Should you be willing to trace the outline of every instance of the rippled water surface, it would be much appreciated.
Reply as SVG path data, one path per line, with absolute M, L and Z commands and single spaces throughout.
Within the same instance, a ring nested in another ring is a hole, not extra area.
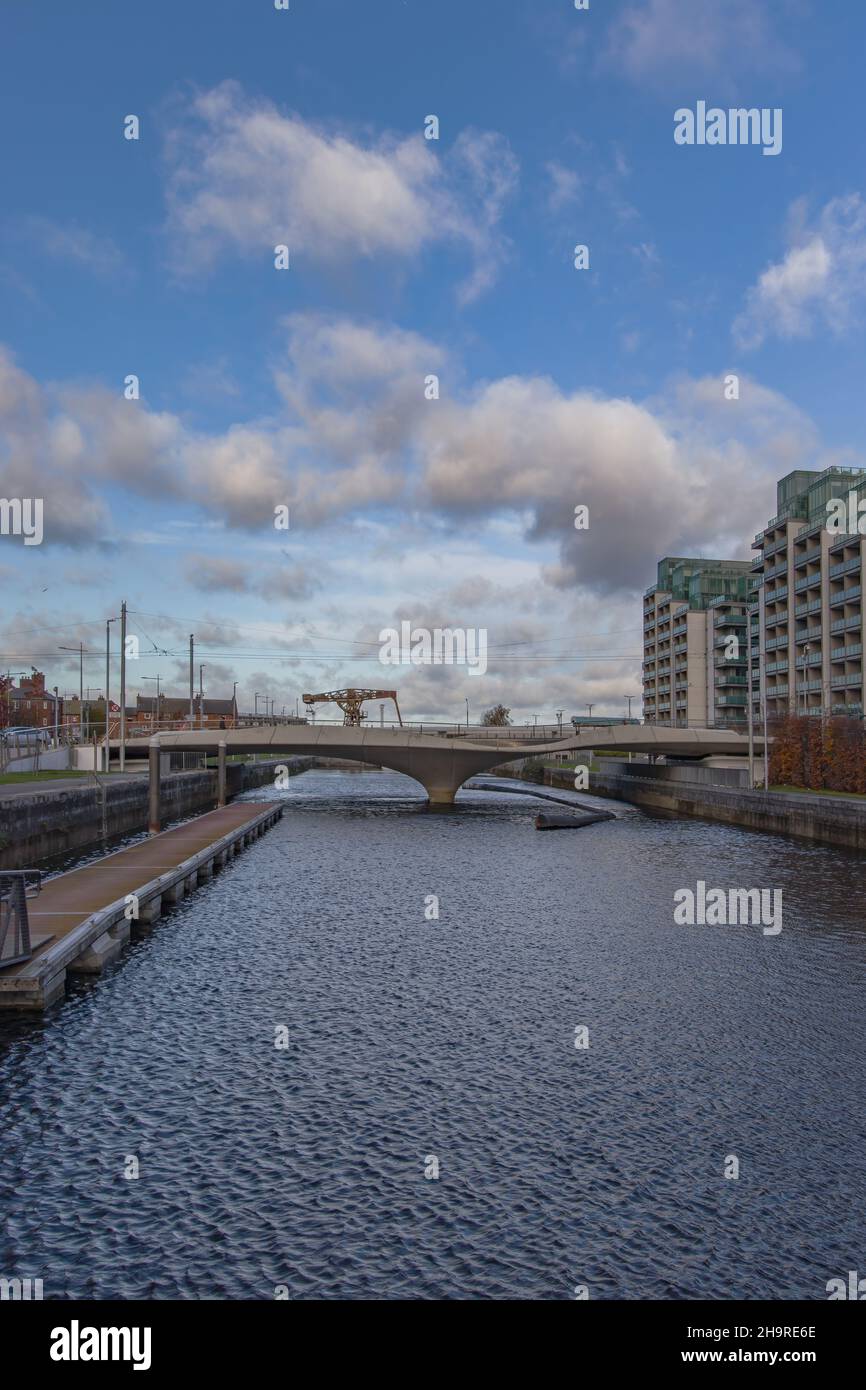
M 394 774 L 317 771 L 246 799 L 285 799 L 281 823 L 136 941 L 115 967 L 38 1020 L 0 1019 L 0 1181 L 4 1222 L 0 1274 L 43 1277 L 46 1297 L 271 1298 L 280 1284 L 295 1298 L 569 1298 L 578 1283 L 600 1298 L 824 1298 L 827 1279 L 864 1266 L 866 865 L 858 855 L 702 822 L 657 818 L 617 805 L 618 820 L 576 832 L 536 833 L 537 801 L 500 792 L 463 791 L 453 812 L 429 812 L 415 784 Z M 696 883 L 782 888 L 785 930 L 773 939 L 756 927 L 684 927 L 673 924 L 673 892 Z M 123 1178 L 127 1155 L 140 1160 L 139 1180 Z M 739 1158 L 740 1179 L 724 1179 L 726 1156 Z M 576 1026 L 589 1027 L 589 1050 L 574 1048 Z M 425 899 L 439 896 L 439 920 L 425 919 Z M 439 1161 L 438 1181 L 423 1176 L 431 1156 Z M 278 1026 L 288 1028 L 288 1047 L 274 1046 Z

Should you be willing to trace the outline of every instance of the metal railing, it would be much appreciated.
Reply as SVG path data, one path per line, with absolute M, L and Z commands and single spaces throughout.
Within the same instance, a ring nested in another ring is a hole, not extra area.
M 27 961 L 32 955 L 27 904 L 28 897 L 36 895 L 40 891 L 42 874 L 38 871 L 31 870 L 7 871 L 0 871 L 0 968 Z

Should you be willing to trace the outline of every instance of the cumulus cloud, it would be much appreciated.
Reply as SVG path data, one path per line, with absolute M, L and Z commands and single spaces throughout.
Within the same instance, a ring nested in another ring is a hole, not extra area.
M 735 339 L 744 350 L 756 348 L 772 335 L 784 339 L 806 339 L 822 326 L 839 335 L 853 323 L 857 306 L 866 294 L 866 207 L 857 193 L 830 200 L 813 224 L 807 224 L 803 202 L 796 203 L 792 212 L 789 250 L 783 260 L 768 267 L 747 294 L 745 307 L 732 326 Z
M 545 377 L 514 376 L 466 386 L 456 365 L 432 343 L 394 327 L 300 314 L 286 321 L 286 348 L 273 370 L 280 407 L 270 419 L 237 423 L 221 433 L 192 432 L 177 418 L 89 390 L 43 390 L 5 357 L 0 379 L 0 410 L 21 495 L 29 496 L 31 471 L 75 502 L 75 522 L 82 534 L 110 529 L 97 484 L 145 490 L 154 486 L 229 528 L 273 536 L 274 505 L 288 504 L 293 532 L 305 535 L 347 519 L 372 525 L 371 541 L 384 544 L 393 564 L 405 534 L 477 533 L 507 523 L 500 542 L 514 551 L 523 541 L 540 546 L 548 585 L 606 593 L 646 587 L 660 553 L 745 555 L 748 538 L 773 510 L 775 480 L 795 467 L 822 467 L 821 444 L 810 422 L 783 397 L 742 376 L 740 400 L 725 401 L 723 377 L 678 380 L 657 398 L 639 401 L 564 390 Z M 261 581 L 242 566 L 212 555 L 188 575 L 198 588 L 245 593 Z M 314 578 L 290 557 L 271 567 L 259 592 L 297 599 L 309 595 Z M 432 367 L 449 385 L 438 400 L 425 399 L 424 382 Z M 575 531 L 574 508 L 589 507 L 590 529 Z
M 421 131 L 404 138 L 388 135 L 366 140 L 356 131 L 332 131 L 281 111 L 269 101 L 250 98 L 238 83 L 229 80 L 197 96 L 167 137 L 168 227 L 176 269 L 201 274 L 227 253 L 247 257 L 272 256 L 275 244 L 288 244 L 291 254 L 325 263 L 382 256 L 404 259 L 419 255 L 430 243 L 451 242 L 469 249 L 474 265 L 459 294 L 464 301 L 474 298 L 492 283 L 501 260 L 502 237 L 496 232 L 505 204 L 516 187 L 519 166 L 505 139 L 495 132 L 462 131 L 449 148 L 425 140 Z
M 95 494 L 87 475 L 87 459 L 83 434 L 75 419 L 62 413 L 52 413 L 44 392 L 15 362 L 10 353 L 0 345 L 0 497 L 42 499 L 45 540 L 76 546 L 86 544 L 109 529 L 109 510 L 103 501 Z
M 728 0 L 721 6 L 717 0 L 643 0 L 629 5 L 612 24 L 608 34 L 606 61 L 632 80 L 661 86 L 678 76 L 691 80 L 712 78 L 731 83 L 740 73 L 761 72 L 793 73 L 801 66 L 798 59 L 781 39 L 774 19 L 781 7 L 766 0 Z

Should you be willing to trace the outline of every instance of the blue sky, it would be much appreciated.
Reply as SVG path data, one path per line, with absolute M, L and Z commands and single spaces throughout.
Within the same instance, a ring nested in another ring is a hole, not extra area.
M 747 555 L 750 537 L 775 510 L 774 480 L 792 468 L 862 462 L 862 316 L 866 271 L 860 95 L 866 9 L 850 0 L 595 0 L 582 12 L 568 0 L 379 1 L 293 0 L 287 13 L 265 0 L 38 7 L 12 0 L 4 8 L 0 107 L 8 139 L 0 151 L 0 495 L 45 497 L 45 541 L 38 548 L 0 537 L 3 666 L 37 665 L 67 689 L 76 682 L 55 646 L 83 640 L 98 654 L 101 626 L 126 596 L 148 648 L 135 672 L 182 691 L 185 634 L 196 631 L 215 696 L 239 679 L 243 703 L 267 688 L 281 707 L 307 688 L 396 683 L 412 717 L 457 717 L 468 694 L 474 710 L 500 699 L 521 715 L 620 709 L 640 685 L 640 594 L 663 552 Z M 417 625 L 487 627 L 490 655 L 483 678 L 453 668 L 388 672 L 375 659 L 379 629 L 405 618 Z M 783 109 L 783 150 L 675 145 L 673 111 L 697 104 Z M 292 530 L 276 535 L 268 518 L 278 501 L 291 505 Z M 573 507 L 590 505 L 590 531 L 574 534 Z M 291 269 L 275 271 L 273 246 L 290 245 Z M 722 380 L 737 372 L 741 399 L 725 402 Z M 575 244 L 590 247 L 590 270 L 573 269 Z M 127 374 L 139 375 L 141 400 L 123 400 Z M 139 116 L 140 139 L 123 139 L 124 116 Z M 440 400 L 423 399 L 428 374 L 440 376 Z M 440 119 L 439 141 L 423 139 L 428 114 Z

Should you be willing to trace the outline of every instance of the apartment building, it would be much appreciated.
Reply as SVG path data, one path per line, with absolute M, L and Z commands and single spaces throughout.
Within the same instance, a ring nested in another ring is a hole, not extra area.
M 863 651 L 866 640 L 866 611 L 861 600 L 865 537 L 854 531 L 847 535 L 828 529 L 828 503 L 837 498 L 847 504 L 852 493 L 852 516 L 856 519 L 858 502 L 866 497 L 866 470 L 835 467 L 820 471 L 796 470 L 777 483 L 777 514 L 756 537 L 752 546 L 760 552 L 753 565 L 751 613 L 756 640 L 755 654 L 761 656 L 761 687 L 754 692 L 756 718 L 759 711 L 761 689 L 765 694 L 769 719 L 791 712 L 815 715 L 839 713 L 863 717 Z
M 693 557 L 666 557 L 658 563 L 656 584 L 645 592 L 643 604 L 644 636 L 643 687 L 644 720 L 693 728 L 717 722 L 741 723 L 745 717 L 746 651 L 742 644 L 735 657 L 728 654 L 733 645 L 726 640 L 731 632 L 745 634 L 750 562 Z
M 747 626 L 749 622 L 749 605 L 747 597 L 748 577 L 740 575 L 739 597 L 721 595 L 711 600 L 707 609 L 707 723 L 717 726 L 730 726 L 744 731 L 748 718 L 748 649 Z M 753 687 L 757 677 L 757 648 L 753 646 Z M 757 624 L 752 637 L 757 640 Z

